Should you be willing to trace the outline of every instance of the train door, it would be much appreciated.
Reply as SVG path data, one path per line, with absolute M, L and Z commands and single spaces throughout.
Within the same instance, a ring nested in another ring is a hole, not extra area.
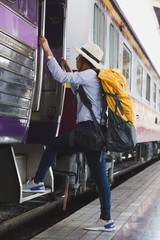
M 47 61 L 45 57 L 41 48 L 39 48 L 38 55 L 38 64 L 37 75 L 36 88 L 33 105 L 31 120 L 27 142 L 30 143 L 34 143 L 47 144 L 50 139 L 54 136 L 58 134 L 59 128 L 63 107 L 65 88 L 63 84 L 59 83 L 52 78 L 47 66 Z M 39 13 L 39 35 L 45 35 L 54 54 L 54 55 L 59 63 L 61 58 L 65 53 L 65 33 L 64 29 L 65 23 L 65 6 L 63 1 L 58 1 L 50 0 L 44 1 L 44 0 L 40 2 Z
M 14 151 L 13 144 L 20 144 L 24 143 L 28 129 L 31 113 L 34 94 L 34 90 L 36 70 L 37 50 L 37 30 L 38 0 L 34 0 L 30 3 L 25 0 L 17 0 L 13 1 L 3 0 L 0 3 L 0 192 L 1 190 L 0 201 L 21 201 L 22 195 L 22 183 L 17 162 L 16 156 Z
M 33 79 L 36 79 L 29 88 L 33 90 L 26 90 L 26 94 L 33 93 L 34 102 L 32 98 L 29 106 L 32 106 L 32 111 L 28 112 L 30 113 L 31 121 L 26 121 L 26 129 L 23 135 L 23 140 L 15 144 L 15 142 L 7 142 L 10 145 L 0 146 L 0 155 L 1 159 L 4 159 L 3 164 L 1 160 L 0 175 L 1 182 L 4 187 L 0 185 L 1 192 L 0 201 L 6 201 L 23 202 L 39 196 L 39 194 L 28 194 L 22 192 L 22 184 L 31 177 L 34 177 L 37 167 L 44 150 L 45 146 L 51 137 L 58 134 L 59 125 L 62 112 L 65 89 L 63 85 L 58 83 L 52 79 L 46 65 L 46 61 L 41 50 L 37 48 L 36 44 L 35 51 L 36 55 L 38 51 L 38 57 L 36 62 L 35 60 L 35 72 L 32 71 Z M 58 62 L 65 51 L 64 30 L 66 0 L 39 0 L 34 0 L 38 3 L 33 8 L 29 7 L 31 13 L 36 6 L 36 11 L 39 3 L 39 34 L 45 34 Z M 46 193 L 53 191 L 54 180 L 51 167 L 45 179 L 45 184 L 47 187 Z M 28 1 L 22 0 L 20 1 L 15 1 L 15 10 L 19 14 L 20 9 L 27 5 Z M 26 73 L 23 78 L 15 78 L 16 81 L 21 81 L 29 75 Z M 24 126 L 24 121 L 23 118 L 20 122 L 20 131 Z M 12 72 L 18 67 L 14 60 L 14 65 L 10 72 Z M 21 96 L 25 98 L 24 92 L 25 86 L 23 85 Z M 35 41 L 37 44 L 38 38 L 38 33 L 36 27 L 36 36 Z M 30 30 L 32 23 L 27 22 Z M 17 70 L 16 74 L 19 76 L 21 73 Z M 14 87 L 13 91 L 18 91 L 18 88 Z M 16 32 L 20 31 L 21 27 L 22 26 L 16 25 L 20 27 Z M 12 127 L 12 132 L 16 130 L 16 128 Z M 33 34 L 29 39 L 33 39 Z M 7 135 L 4 139 L 9 139 Z M 15 44 L 14 47 L 20 47 Z M 8 118 L 11 119 L 11 113 Z M 22 71 L 26 68 L 22 67 Z M 26 85 L 29 81 L 25 81 Z M 36 66 L 37 68 L 37 75 L 36 72 Z M 37 16 L 35 16 L 35 17 L 37 21 Z M 8 2 L 7 0 L 3 2 Z
M 62 84 L 56 81 L 52 78 L 47 66 L 47 61 L 43 51 L 39 45 L 38 50 L 37 71 L 36 84 L 33 104 L 30 124 L 28 134 L 25 145 L 17 145 L 13 147 L 18 155 L 27 155 L 25 176 L 21 174 L 21 178 L 24 179 L 22 182 L 23 183 L 28 179 L 35 176 L 36 171 L 40 160 L 46 145 L 50 139 L 58 134 L 59 128 L 63 107 L 64 98 L 65 90 L 65 85 Z M 65 13 L 66 9 L 65 6 L 64 1 L 50 0 L 41 0 L 39 4 L 39 26 L 38 37 L 43 34 L 47 39 L 56 59 L 60 64 L 61 57 L 64 56 L 65 50 Z M 45 178 L 45 182 L 46 190 L 45 194 L 54 191 L 54 179 L 51 166 Z M 22 201 L 25 201 L 35 197 L 37 197 L 41 194 L 33 194 L 23 193 L 22 197 Z M 20 172 L 24 171 L 23 170 L 23 165 L 22 168 Z

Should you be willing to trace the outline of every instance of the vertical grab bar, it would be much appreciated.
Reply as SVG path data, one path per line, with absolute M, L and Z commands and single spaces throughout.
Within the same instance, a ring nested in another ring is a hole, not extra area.
M 37 89 L 36 104 L 36 111 L 39 111 L 41 98 L 42 87 L 43 77 L 43 67 L 44 63 L 43 65 L 44 57 L 44 52 L 41 46 L 40 47 L 39 53 L 40 59 L 38 74 L 38 78 L 39 78 Z M 41 19 L 41 31 L 40 31 L 43 36 L 45 35 L 45 29 L 46 13 L 46 0 L 42 0 L 42 4 Z

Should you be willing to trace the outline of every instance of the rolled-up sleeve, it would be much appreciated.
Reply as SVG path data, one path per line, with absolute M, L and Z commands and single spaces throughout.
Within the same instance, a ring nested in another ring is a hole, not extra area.
M 87 69 L 83 71 L 77 72 L 79 71 L 73 72 L 67 72 L 63 71 L 57 62 L 55 58 L 52 58 L 51 60 L 47 62 L 48 67 L 50 72 L 51 72 L 53 78 L 57 81 L 61 83 L 69 83 L 73 92 L 75 93 L 75 90 L 79 87 L 77 86 L 82 85 L 87 91 L 88 92 L 87 86 L 92 86 L 92 88 L 97 87 L 97 83 L 98 84 L 96 72 L 91 69 Z
M 54 79 L 59 82 L 64 83 L 74 84 L 78 85 L 76 84 L 81 84 L 81 79 L 80 75 L 82 75 L 78 72 L 67 72 L 63 71 L 57 62 L 55 58 L 52 58 L 47 64 L 50 71 Z

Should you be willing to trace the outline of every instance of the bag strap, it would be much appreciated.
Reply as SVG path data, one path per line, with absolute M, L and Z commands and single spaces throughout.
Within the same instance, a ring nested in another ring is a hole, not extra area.
M 115 112 L 116 113 L 117 112 L 117 108 L 119 108 L 120 111 L 123 116 L 123 110 L 121 104 L 122 101 L 120 100 L 119 95 L 118 93 L 113 94 L 111 93 L 105 92 L 106 95 L 111 96 L 116 98 Z
M 99 125 L 97 120 L 92 109 L 92 105 L 85 92 L 82 86 L 80 85 L 78 90 L 77 90 L 83 103 L 89 110 L 95 126 L 96 132 L 99 133 L 102 138 L 105 144 L 105 138 L 100 126 Z
M 100 124 L 102 123 L 103 115 L 104 117 L 107 109 L 107 107 L 106 94 L 103 88 L 101 80 L 98 76 L 100 72 L 100 70 L 95 68 L 91 69 L 94 70 L 96 73 L 99 80 L 100 86 L 102 93 L 102 108 L 101 117 Z

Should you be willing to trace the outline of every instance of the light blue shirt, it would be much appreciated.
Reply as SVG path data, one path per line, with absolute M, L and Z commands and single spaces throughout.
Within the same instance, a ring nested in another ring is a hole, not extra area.
M 102 111 L 102 94 L 101 96 L 102 91 L 99 78 L 97 77 L 97 73 L 92 69 L 88 69 L 84 71 L 78 72 L 67 72 L 63 71 L 57 62 L 55 58 L 50 59 L 47 64 L 50 71 L 54 79 L 59 82 L 64 83 L 69 83 L 74 94 L 75 94 L 75 90 L 78 89 L 79 85 L 82 85 L 85 91 L 87 96 L 90 100 L 92 105 L 92 109 L 98 122 L 102 124 L 103 126 L 105 123 L 105 118 L 101 119 Z M 80 123 L 78 122 L 89 121 L 87 120 L 93 121 L 89 111 L 87 107 L 83 104 L 80 98 L 79 94 L 77 94 L 77 122 Z

